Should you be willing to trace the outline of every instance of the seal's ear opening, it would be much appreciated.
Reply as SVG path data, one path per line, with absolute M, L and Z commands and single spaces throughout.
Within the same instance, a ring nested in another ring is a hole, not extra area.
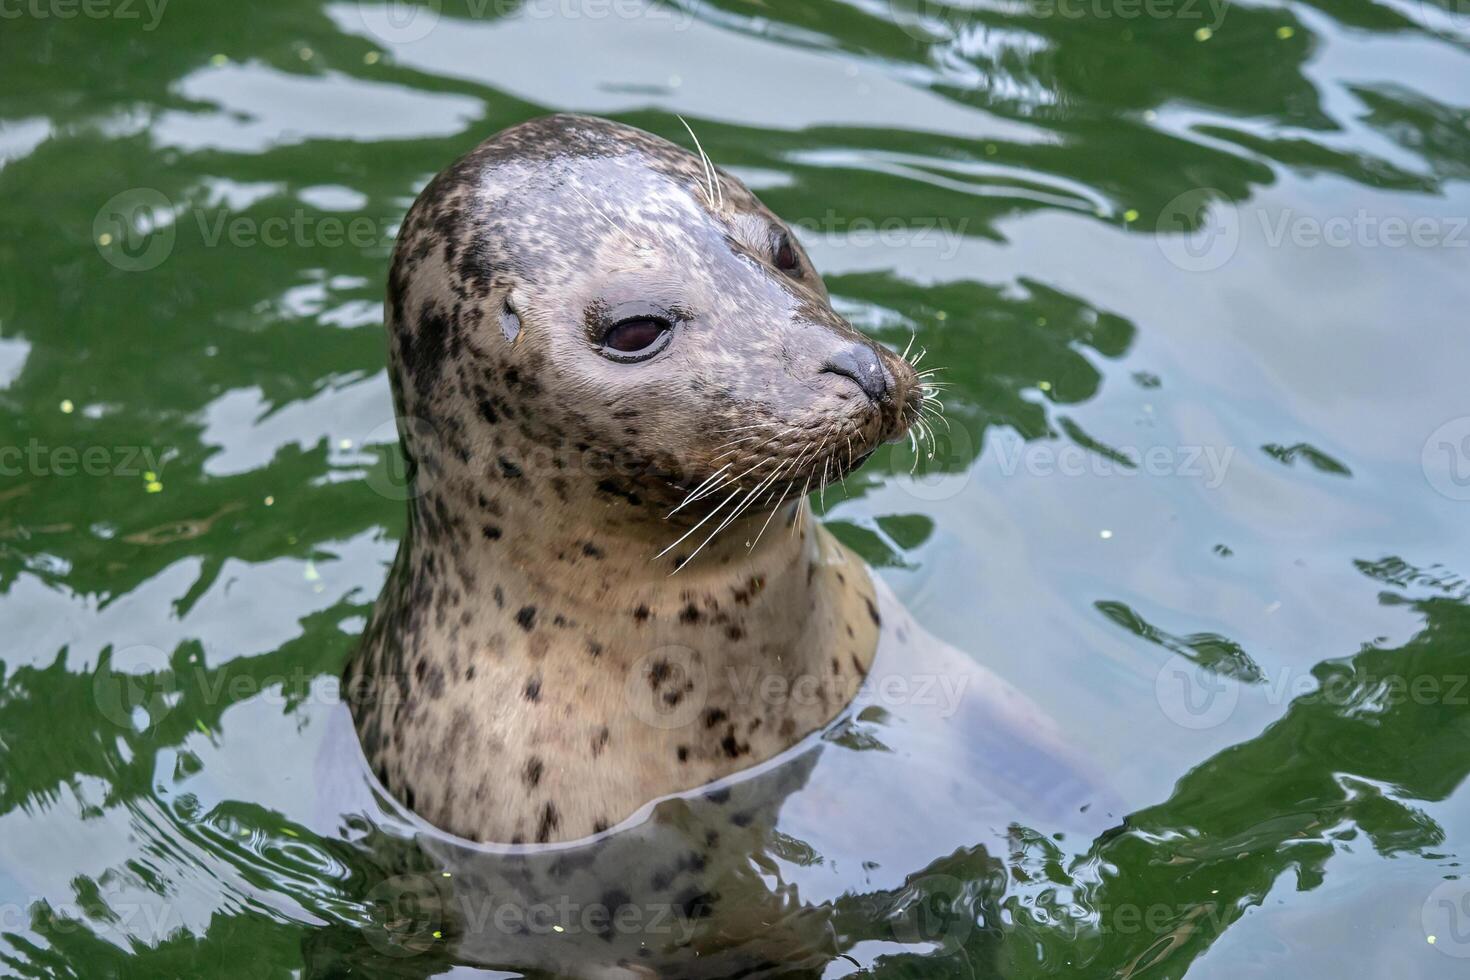
M 500 319 L 502 333 L 506 340 L 513 343 L 518 339 L 521 329 L 521 321 L 513 306 L 508 295 L 503 303 L 503 307 Z

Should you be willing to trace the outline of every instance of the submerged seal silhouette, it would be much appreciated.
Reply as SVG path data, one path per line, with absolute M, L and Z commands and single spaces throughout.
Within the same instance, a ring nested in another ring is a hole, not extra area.
M 355 724 L 368 760 L 390 793 L 441 829 L 479 842 L 552 842 L 601 833 L 660 795 L 701 785 L 771 757 L 832 719 L 854 696 L 871 663 L 881 625 L 874 584 L 862 563 L 807 519 L 806 494 L 859 466 L 877 446 L 920 427 L 932 389 L 908 361 L 862 335 L 832 309 L 826 289 L 790 229 L 739 182 L 698 155 L 639 129 L 599 119 L 558 114 L 512 127 L 488 139 L 434 178 L 409 211 L 394 252 L 387 301 L 391 369 L 403 448 L 414 480 L 408 529 L 359 651 L 348 669 Z

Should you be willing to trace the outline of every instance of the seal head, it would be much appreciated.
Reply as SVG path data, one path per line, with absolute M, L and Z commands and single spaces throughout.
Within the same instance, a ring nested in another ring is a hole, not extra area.
M 736 479 L 720 482 L 724 493 L 759 490 L 750 510 L 849 473 L 881 443 L 904 435 L 922 405 L 921 385 L 907 362 L 858 332 L 832 309 L 825 286 L 791 230 L 738 182 L 681 147 L 631 127 L 596 118 L 558 114 L 501 131 L 429 184 L 407 218 L 391 274 L 389 298 L 394 376 L 405 415 L 427 426 L 403 431 L 409 457 L 418 460 L 438 449 L 418 445 L 427 431 L 479 465 L 474 447 L 501 418 L 513 419 L 521 442 L 554 452 L 581 451 L 613 470 L 600 492 L 640 498 L 639 506 L 674 506 L 717 470 Z M 491 378 L 509 382 L 512 400 L 496 395 Z

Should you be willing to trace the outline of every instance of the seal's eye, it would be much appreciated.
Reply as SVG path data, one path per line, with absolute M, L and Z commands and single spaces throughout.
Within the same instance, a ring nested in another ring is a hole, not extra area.
M 790 275 L 799 275 L 801 270 L 799 257 L 789 235 L 783 231 L 778 233 L 773 246 L 773 256 L 774 262 L 778 269 Z
M 604 353 L 615 360 L 627 362 L 642 360 L 653 356 L 661 351 L 667 343 L 672 331 L 672 323 L 660 317 L 642 316 L 629 318 L 613 324 L 602 338 Z

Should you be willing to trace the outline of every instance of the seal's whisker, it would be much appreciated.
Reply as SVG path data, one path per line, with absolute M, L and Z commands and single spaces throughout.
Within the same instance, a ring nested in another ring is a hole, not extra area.
M 778 468 L 768 477 L 749 491 L 746 496 L 715 530 L 693 551 L 680 568 L 690 563 L 699 552 L 707 545 L 726 527 L 740 516 L 750 505 L 761 491 L 772 482 L 792 461 L 788 460 L 785 464 Z M 738 488 L 731 496 L 739 495 Z M 670 575 L 674 574 L 680 569 L 675 569 Z
M 940 412 L 933 409 L 926 405 L 920 407 L 920 411 L 927 418 L 931 420 L 936 419 L 943 424 L 947 431 L 951 431 L 951 426 L 946 416 Z
M 803 483 L 801 491 L 798 500 L 799 508 L 796 520 L 793 522 L 790 534 L 792 537 L 803 527 L 807 512 L 809 508 L 804 506 L 811 480 L 810 472 Z
M 754 540 L 747 547 L 747 551 L 752 550 L 759 541 L 764 532 L 790 492 L 791 487 L 788 485 L 781 496 L 769 513 L 766 522 L 763 523 Z
M 740 493 L 738 488 L 714 509 L 697 523 L 678 539 L 654 556 L 654 560 L 664 555 L 681 543 L 718 512 L 736 496 Z
M 687 495 L 684 501 L 678 505 L 666 515 L 665 519 L 671 516 L 693 500 L 697 498 L 701 491 L 702 491 L 712 483 L 726 470 L 734 463 L 727 463 L 705 480 Z
M 711 208 L 717 210 L 721 207 L 723 202 L 721 192 L 718 204 L 716 198 L 717 191 L 713 165 L 689 123 L 681 116 L 677 116 L 694 142 L 703 166 L 707 184 L 706 189 L 707 201 Z
M 720 447 L 715 448 L 724 450 L 712 458 L 711 462 L 715 462 L 729 455 L 742 451 L 741 444 L 759 438 L 759 436 L 750 436 L 739 440 L 735 440 Z

